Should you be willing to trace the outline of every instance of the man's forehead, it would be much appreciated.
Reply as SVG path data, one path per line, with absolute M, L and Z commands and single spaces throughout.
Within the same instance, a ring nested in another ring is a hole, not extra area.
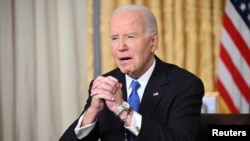
M 110 21 L 110 25 L 114 26 L 117 25 L 125 25 L 123 26 L 128 25 L 126 26 L 131 25 L 129 26 L 140 24 L 142 27 L 142 25 L 144 22 L 142 15 L 139 13 L 126 12 L 126 13 L 124 12 L 122 13 L 118 13 L 120 14 L 113 15 Z

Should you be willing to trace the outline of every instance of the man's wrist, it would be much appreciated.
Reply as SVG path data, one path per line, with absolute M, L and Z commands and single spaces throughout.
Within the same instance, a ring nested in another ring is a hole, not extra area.
M 97 120 L 99 113 L 94 110 L 90 107 L 86 110 L 86 111 L 84 116 L 82 122 L 81 126 L 85 126 L 86 125 L 91 124 Z
M 115 115 L 118 116 L 124 111 L 126 110 L 127 112 L 130 108 L 130 107 L 128 103 L 124 101 L 122 104 L 122 105 L 119 106 L 114 112 Z
M 129 115 L 132 111 L 132 109 L 130 108 L 125 110 L 120 114 L 119 118 L 120 116 L 121 122 L 122 120 L 125 125 L 126 123 Z

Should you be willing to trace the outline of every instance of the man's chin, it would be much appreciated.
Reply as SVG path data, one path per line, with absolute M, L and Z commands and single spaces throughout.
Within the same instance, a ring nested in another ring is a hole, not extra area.
M 120 69 L 123 74 L 129 74 L 131 72 L 127 69 L 121 68 Z
M 124 74 L 129 74 L 130 71 L 126 70 L 122 70 L 121 68 L 121 72 Z
M 124 71 L 126 70 L 122 71 L 122 73 L 127 75 L 131 77 L 132 78 L 136 79 L 135 75 L 130 71 L 128 70 Z

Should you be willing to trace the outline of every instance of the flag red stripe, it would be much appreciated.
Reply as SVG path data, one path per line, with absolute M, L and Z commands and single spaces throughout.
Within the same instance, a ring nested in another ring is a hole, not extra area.
M 230 72 L 235 84 L 236 84 L 239 89 L 244 97 L 245 97 L 246 101 L 250 102 L 250 94 L 249 96 L 250 89 L 245 81 L 238 70 L 237 69 L 233 63 L 231 58 L 228 53 L 225 49 L 223 45 L 221 43 L 221 47 L 220 56 L 222 60 L 227 67 Z
M 246 61 L 249 66 L 250 66 L 250 50 L 249 48 L 245 42 L 242 38 L 240 34 L 233 24 L 231 20 L 230 19 L 227 14 L 225 14 L 223 19 L 224 21 L 223 20 L 224 25 L 223 23 L 225 29 L 227 30 L 235 44 L 238 48 L 243 57 Z
M 219 91 L 221 96 L 222 96 L 228 107 L 232 113 L 239 113 L 239 111 L 235 106 L 228 92 L 222 84 L 219 78 L 217 81 L 218 92 Z

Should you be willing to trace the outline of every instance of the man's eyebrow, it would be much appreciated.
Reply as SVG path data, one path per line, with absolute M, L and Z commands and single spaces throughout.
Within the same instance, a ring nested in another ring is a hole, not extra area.
M 119 35 L 117 34 L 114 34 L 110 35 L 110 37 L 117 37 Z
M 129 33 L 125 34 L 125 36 L 134 35 L 139 35 L 136 33 Z

